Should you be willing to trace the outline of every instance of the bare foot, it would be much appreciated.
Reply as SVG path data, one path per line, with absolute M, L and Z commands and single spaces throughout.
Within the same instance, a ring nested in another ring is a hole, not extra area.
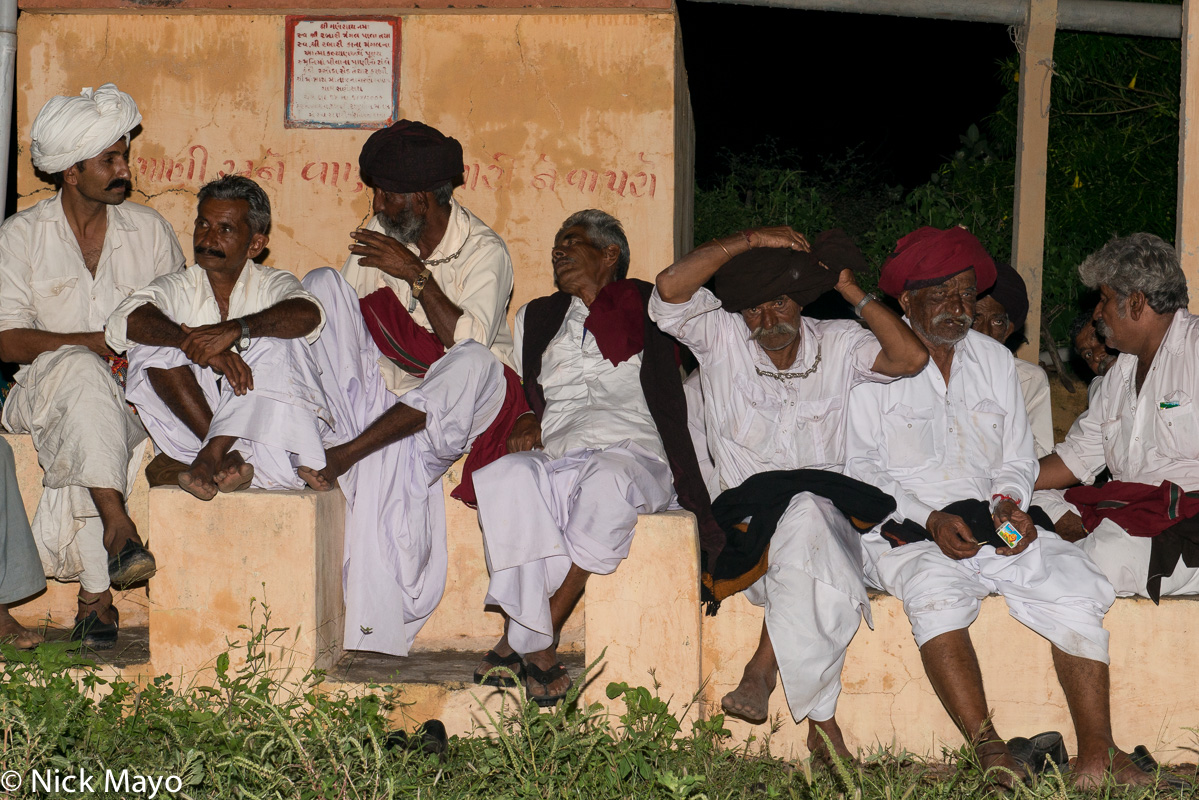
M 201 500 L 207 501 L 213 499 L 219 490 L 214 478 L 212 466 L 205 460 L 198 458 L 190 468 L 179 475 L 178 483 L 181 488 Z
M 240 452 L 233 449 L 226 455 L 222 468 L 212 477 L 219 491 L 223 493 L 228 493 L 242 490 L 250 486 L 254 476 L 254 466 L 246 462 Z
M 1117 748 L 1112 748 L 1096 757 L 1088 756 L 1085 761 L 1082 755 L 1075 759 L 1072 765 L 1072 772 L 1076 786 L 1084 789 L 1093 790 L 1101 788 L 1109 774 L 1117 785 L 1142 786 L 1154 785 L 1159 782 L 1154 775 L 1143 771 L 1133 763 L 1127 754 Z
M 20 625 L 11 615 L 7 608 L 0 606 L 0 643 L 8 644 L 19 650 L 31 649 L 44 642 L 44 637 L 39 633 L 27 629 Z
M 999 786 L 1006 789 L 1012 789 L 1027 777 L 1027 773 L 1024 767 L 1011 754 L 1005 742 L 1001 740 L 993 740 L 978 744 L 975 750 L 979 765 L 986 779 Z
M 832 747 L 832 751 L 838 759 L 854 762 L 854 756 L 845 744 L 842 732 L 834 717 L 824 721 L 816 721 L 809 718 L 809 730 L 806 743 L 814 759 L 831 766 L 834 762 L 830 755 L 829 743 Z M 829 738 L 827 744 L 821 731 Z
M 526 690 L 530 699 L 558 696 L 566 692 L 572 684 L 572 680 L 567 672 L 563 672 L 547 685 L 535 680 L 529 675 L 526 679 Z M 525 655 L 525 664 L 532 664 L 544 670 L 548 670 L 558 663 L 558 658 L 556 654 L 556 646 L 544 650 Z
M 741 681 L 735 690 L 725 695 L 721 701 L 721 707 L 727 715 L 755 724 L 765 723 L 769 715 L 769 699 L 777 681 L 777 674 L 776 670 L 760 671 L 753 669 L 752 662 L 746 668 Z
M 339 477 L 347 471 L 352 464 L 346 463 L 343 456 L 344 450 L 344 445 L 339 445 L 326 450 L 326 466 L 318 470 L 306 466 L 302 466 L 297 469 L 298 476 L 312 489 L 318 491 L 328 491 L 334 488 Z

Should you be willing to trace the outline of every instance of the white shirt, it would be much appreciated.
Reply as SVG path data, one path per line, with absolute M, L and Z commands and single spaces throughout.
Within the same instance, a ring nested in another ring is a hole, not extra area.
M 546 454 L 557 459 L 569 451 L 580 448 L 601 449 L 629 439 L 665 462 L 664 448 L 641 387 L 640 374 L 642 354 L 638 354 L 616 366 L 602 356 L 593 335 L 583 327 L 590 311 L 580 298 L 573 297 L 562 324 L 543 354 L 539 380 L 547 403 L 541 422 L 541 437 Z M 522 354 L 526 305 L 518 310 L 515 321 L 515 354 L 517 372 L 523 376 Z
M 1155 356 L 1139 393 L 1135 390 L 1136 356 L 1122 353 L 1100 383 L 1087 410 L 1076 421 L 1056 451 L 1070 471 L 1084 483 L 1090 483 L 1105 465 L 1111 469 L 1113 479 L 1155 485 L 1169 480 L 1188 492 L 1199 489 L 1199 317 L 1178 309 Z
M 116 352 L 123 352 L 136 343 L 127 338 L 127 321 L 130 314 L 143 305 L 153 305 L 174 322 L 194 327 L 222 322 L 220 310 L 206 272 L 197 264 L 182 271 L 157 278 L 147 286 L 134 292 L 120 304 L 108 319 L 105 334 L 106 343 Z M 235 319 L 261 311 L 288 299 L 298 298 L 312 302 L 320 312 L 320 322 L 305 338 L 310 343 L 316 342 L 325 323 L 324 311 L 318 300 L 306 290 L 292 273 L 264 266 L 248 259 L 229 296 L 228 319 Z
M 759 345 L 749 338 L 750 332 L 741 315 L 724 311 L 718 298 L 702 287 L 686 303 L 669 304 L 654 290 L 648 310 L 661 329 L 690 348 L 700 363 L 708 444 L 722 488 L 736 487 L 754 474 L 771 470 L 816 468 L 840 471 L 845 455 L 845 400 L 851 387 L 866 381 L 886 382 L 894 379 L 871 371 L 881 347 L 872 333 L 851 321 L 816 321 L 802 317 L 802 345 L 794 363 L 784 373 L 802 373 L 816 366 L 808 377 L 780 380 L 758 374 L 779 372 Z
M 1048 378 L 1044 370 L 1040 366 L 1016 357 L 1014 362 L 1028 418 L 1033 435 L 1035 455 L 1040 458 L 1052 452 L 1054 447 L 1054 437 L 1050 388 Z
M 75 333 L 101 330 L 110 314 L 123 299 L 158 277 L 181 269 L 186 263 L 172 227 L 155 210 L 129 201 L 107 207 L 107 231 L 94 278 L 87 269 L 78 243 L 62 208 L 60 193 L 8 218 L 0 228 L 0 330 L 33 329 L 57 333 Z M 19 384 L 28 366 L 22 366 L 15 379 Z
M 1038 470 L 1032 437 L 1012 355 L 1002 344 L 972 329 L 955 347 L 948 386 L 932 358 L 920 374 L 885 386 L 860 386 L 850 393 L 846 474 L 875 486 L 897 499 L 897 517 L 926 525 L 929 514 L 959 499 L 990 500 L 995 493 L 1018 499 L 1022 509 L 1027 509 Z
M 507 309 L 514 283 L 512 262 L 505 244 L 499 236 L 452 197 L 448 227 L 441 241 L 425 261 L 433 261 L 459 254 L 445 263 L 429 266 L 433 278 L 449 300 L 462 310 L 454 331 L 454 343 L 471 338 L 487 347 L 505 364 L 513 366 L 513 338 L 507 323 Z M 433 328 L 421 304 L 413 298 L 410 283 L 373 268 L 360 265 L 359 256 L 350 255 L 340 273 L 362 298 L 384 287 L 390 287 L 409 311 L 416 322 L 432 333 Z M 419 386 L 421 379 L 405 372 L 385 357 L 378 361 L 387 386 L 396 395 Z M 384 232 L 375 215 L 366 227 L 367 231 Z M 418 258 L 420 250 L 414 245 L 406 245 Z

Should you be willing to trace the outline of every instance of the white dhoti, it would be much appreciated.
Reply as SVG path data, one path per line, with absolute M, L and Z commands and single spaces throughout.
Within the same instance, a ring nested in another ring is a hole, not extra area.
M 819 722 L 833 718 L 841 689 L 841 673 L 847 648 L 863 618 L 871 625 L 869 602 L 862 574 L 861 536 L 828 499 L 806 492 L 795 495 L 771 537 L 767 573 L 744 592 L 753 604 L 765 607 L 765 622 L 774 650 L 788 705 L 796 723 L 807 717 Z
M 23 372 L 21 383 L 14 386 L 3 407 L 3 424 L 10 432 L 31 434 L 44 475 L 44 490 L 31 526 L 45 574 L 64 581 L 78 578 L 84 591 L 99 593 L 109 589 L 107 553 L 103 545 L 103 527 L 88 489 L 114 489 L 126 497 L 140 466 L 146 433 L 136 416 L 128 409 L 123 393 L 103 360 L 84 346 L 72 345 L 39 355 Z
M 993 592 L 1004 596 L 1011 616 L 1045 638 L 1067 654 L 1108 664 L 1108 632 L 1103 629 L 1103 616 L 1114 601 L 1115 591 L 1094 563 L 1080 549 L 1051 532 L 1038 529 L 1038 539 L 1016 556 L 999 556 L 991 546 L 984 546 L 976 556 L 958 561 L 950 558 L 932 541 L 921 541 L 894 548 L 875 531 L 862 538 L 868 559 L 866 579 L 902 601 L 918 647 L 944 633 L 968 628 L 977 617 L 982 599 Z
M 346 604 L 345 647 L 403 656 L 444 593 L 447 565 L 444 498 L 439 479 L 493 421 L 504 402 L 506 387 L 501 363 L 482 345 L 469 339 L 458 343 L 432 365 L 420 386 L 398 398 L 387 391 L 378 364 L 380 354 L 363 322 L 356 293 L 334 269 L 322 268 L 309 273 L 302 284 L 319 299 L 326 313 L 327 325 L 313 348 L 322 372 L 322 383 L 335 422 L 334 445 L 350 440 L 399 402 L 426 414 L 425 428 L 363 459 L 339 479 L 347 504 L 343 577 Z
M 1114 588 L 1117 596 L 1134 596 L 1149 597 L 1147 586 L 1152 542 L 1152 538 L 1132 536 L 1111 519 L 1104 519 L 1096 529 L 1075 544 L 1095 562 Z M 1160 597 L 1199 594 L 1199 568 L 1188 567 L 1180 558 L 1171 575 L 1161 578 Z M 1078 509 L 1065 499 L 1063 490 L 1042 490 L 1034 493 L 1032 504 L 1041 506 L 1055 523 L 1067 511 L 1078 515 Z
M 207 438 L 230 435 L 238 438 L 233 446 L 254 469 L 252 487 L 264 489 L 302 489 L 307 487 L 295 472 L 300 465 L 318 469 L 325 467 L 325 443 L 330 439 L 332 419 L 327 408 L 314 355 L 304 339 L 258 338 L 242 356 L 253 373 L 254 389 L 238 397 L 226 380 L 219 383 L 213 370 L 193 364 L 179 348 L 138 345 L 130 349 L 126 396 L 135 406 L 158 451 L 189 465 L 205 444 L 175 416 L 152 386 L 146 370 L 190 367 L 213 414 Z
M 635 443 L 628 441 L 601 450 L 583 449 L 569 451 L 557 460 L 538 450 L 511 454 L 478 471 L 474 478 L 490 582 L 485 603 L 499 605 L 509 617 L 508 642 L 517 653 L 525 654 L 550 648 L 555 638 L 548 600 L 562 584 L 572 564 L 592 574 L 611 574 L 628 555 L 638 515 L 665 510 L 673 498 L 672 476 L 668 465 Z

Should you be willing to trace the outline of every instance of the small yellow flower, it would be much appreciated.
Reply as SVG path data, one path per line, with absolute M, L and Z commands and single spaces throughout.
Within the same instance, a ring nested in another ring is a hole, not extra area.
M 1018 70 L 1014 72 L 1014 83 L 1018 83 L 1020 79 L 1020 74 Z
M 1136 83 L 1137 73 L 1133 77 L 1128 86 L 1129 89 L 1135 89 Z
M 1072 186 L 1073 189 L 1078 189 L 1082 187 L 1082 182 L 1078 173 L 1076 173 Z

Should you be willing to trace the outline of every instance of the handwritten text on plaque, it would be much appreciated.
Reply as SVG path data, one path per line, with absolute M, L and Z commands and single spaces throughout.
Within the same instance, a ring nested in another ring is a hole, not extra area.
M 396 18 L 338 18 L 287 16 L 287 105 L 285 127 L 294 128 L 326 127 L 371 129 L 385 127 L 395 122 L 398 99 L 400 56 L 400 20 Z

